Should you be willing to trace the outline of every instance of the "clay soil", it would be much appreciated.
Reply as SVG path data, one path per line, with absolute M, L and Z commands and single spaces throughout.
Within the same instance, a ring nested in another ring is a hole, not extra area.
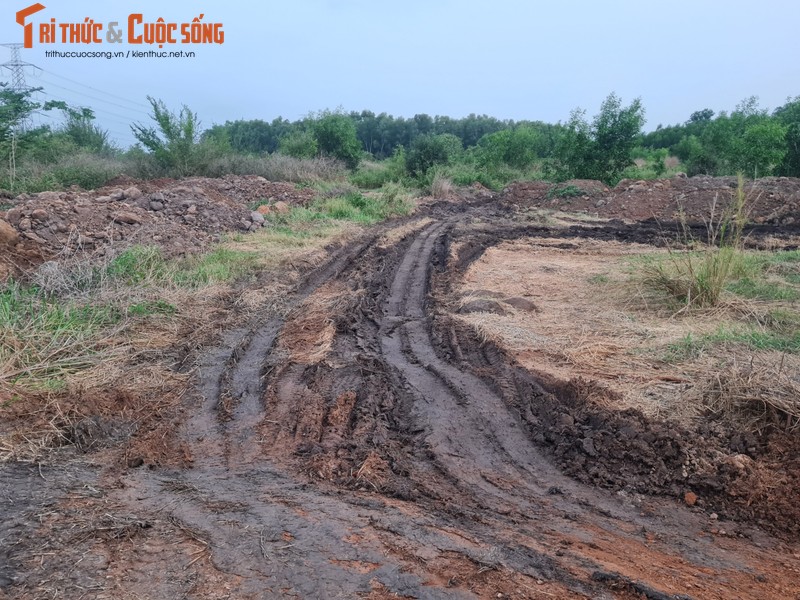
M 658 224 L 579 219 L 564 227 L 531 214 L 539 196 L 473 190 L 449 201 L 429 202 L 415 216 L 368 230 L 304 273 L 282 299 L 283 310 L 248 311 L 249 320 L 210 322 L 208 341 L 186 352 L 174 368 L 189 382 L 155 418 L 125 435 L 119 418 L 113 443 L 92 444 L 92 436 L 109 438 L 106 426 L 85 427 L 78 443 L 40 460 L 0 467 L 0 598 L 403 598 L 800 599 L 799 450 L 797 436 L 773 429 L 747 437 L 722 422 L 678 414 L 691 375 L 647 355 L 624 315 L 635 309 L 610 296 L 591 311 L 592 275 L 609 275 L 629 255 L 663 248 L 665 232 Z M 791 223 L 754 228 L 750 242 L 792 247 L 797 233 Z M 141 413 L 140 398 L 115 398 L 122 412 Z

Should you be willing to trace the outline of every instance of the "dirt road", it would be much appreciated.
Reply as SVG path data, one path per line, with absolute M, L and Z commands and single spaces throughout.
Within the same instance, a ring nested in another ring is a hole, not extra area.
M 122 466 L 88 455 L 54 465 L 14 466 L 3 469 L 0 592 L 10 598 L 632 598 L 665 599 L 800 598 L 800 550 L 791 536 L 776 536 L 745 522 L 729 521 L 681 502 L 680 471 L 682 437 L 666 425 L 638 422 L 621 456 L 604 454 L 603 435 L 586 435 L 590 429 L 614 437 L 633 422 L 578 410 L 552 386 L 514 368 L 513 361 L 448 318 L 449 283 L 496 238 L 534 234 L 540 229 L 520 226 L 479 198 L 465 204 L 441 203 L 412 219 L 373 231 L 308 276 L 293 296 L 289 316 L 267 315 L 248 326 L 222 333 L 217 347 L 205 350 L 198 359 L 195 388 L 175 421 L 172 466 L 139 466 L 134 455 Z M 580 235 L 647 238 L 647 230 L 586 228 Z

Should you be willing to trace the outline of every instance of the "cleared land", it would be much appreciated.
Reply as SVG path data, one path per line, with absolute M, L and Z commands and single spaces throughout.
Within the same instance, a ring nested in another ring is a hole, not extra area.
M 795 404 L 780 402 L 777 385 L 796 386 L 798 364 L 792 344 L 797 337 L 794 256 L 800 232 L 790 223 L 763 224 L 748 230 L 749 270 L 731 282 L 719 307 L 687 310 L 649 288 L 641 267 L 678 252 L 670 224 L 620 221 L 621 216 L 542 211 L 550 192 L 517 187 L 499 196 L 474 188 L 446 200 L 422 202 L 412 215 L 360 230 L 344 227 L 322 233 L 313 223 L 290 235 L 286 220 L 228 239 L 224 249 L 254 257 L 246 278 L 186 289 L 175 283 L 170 302 L 177 314 L 127 323 L 117 376 L 87 382 L 92 364 L 50 390 L 7 388 L 3 442 L 11 459 L 0 470 L 3 487 L 0 588 L 8 597 L 188 598 L 711 598 L 794 598 L 800 594 L 798 440 Z M 759 406 L 718 403 L 741 392 Z M 786 180 L 781 189 L 792 195 L 799 182 Z

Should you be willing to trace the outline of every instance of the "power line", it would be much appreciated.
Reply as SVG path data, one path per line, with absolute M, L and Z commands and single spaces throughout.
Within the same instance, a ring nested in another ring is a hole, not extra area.
M 149 116 L 149 114 L 138 109 L 135 109 L 119 104 L 81 92 L 64 87 L 51 82 L 48 82 L 38 77 L 42 82 L 59 89 L 101 102 L 126 110 Z
M 89 107 L 95 112 L 101 113 L 119 118 L 125 120 L 125 124 L 130 124 L 133 119 L 127 115 L 123 115 L 102 109 L 98 109 Z M 70 102 L 64 98 L 53 94 L 44 90 L 40 90 L 41 93 L 52 98 L 56 100 L 60 100 L 69 104 Z
M 80 86 L 109 96 L 116 99 L 127 102 L 141 108 L 149 109 L 150 107 L 140 102 L 134 101 L 124 97 L 102 90 L 93 87 L 74 80 L 57 74 L 44 69 L 39 69 L 43 72 L 58 78 Z

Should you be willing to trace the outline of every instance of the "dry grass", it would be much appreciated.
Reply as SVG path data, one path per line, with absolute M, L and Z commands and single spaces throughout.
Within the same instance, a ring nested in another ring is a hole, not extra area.
M 751 356 L 747 359 L 729 361 L 702 379 L 694 389 L 692 395 L 693 399 L 707 408 L 714 414 L 747 431 L 759 431 L 771 425 L 787 431 L 800 431 L 800 380 L 787 367 L 785 356 L 773 357 L 771 361 Z
M 755 412 L 763 424 L 770 414 L 787 416 L 777 418 L 784 425 L 796 415 L 796 409 L 786 405 L 800 382 L 800 358 L 775 356 L 773 351 L 751 350 L 742 355 L 735 378 L 724 367 L 719 381 L 709 382 L 710 375 L 728 363 L 732 347 L 727 344 L 708 344 L 699 352 L 669 363 L 665 360 L 673 347 L 681 344 L 689 334 L 700 340 L 736 323 L 767 323 L 780 303 L 760 304 L 739 299 L 711 308 L 678 314 L 662 305 L 654 305 L 630 283 L 631 258 L 638 254 L 654 252 L 652 247 L 587 240 L 559 240 L 535 239 L 507 242 L 489 249 L 467 272 L 453 309 L 474 298 L 496 298 L 509 314 L 503 316 L 488 313 L 458 314 L 453 317 L 471 325 L 484 340 L 490 340 L 508 349 L 511 355 L 527 368 L 566 381 L 579 376 L 599 382 L 614 393 L 614 409 L 634 408 L 651 417 L 691 421 L 706 411 L 713 398 L 723 398 L 735 383 L 748 392 L 741 399 L 770 409 Z M 534 313 L 517 310 L 502 302 L 508 297 L 527 297 L 540 309 Z M 573 242 L 576 248 L 563 250 L 552 245 Z M 758 366 L 747 372 L 750 356 Z M 770 373 L 776 389 L 761 387 L 770 382 Z M 722 407 L 735 413 L 735 406 Z
M 452 180 L 445 176 L 437 172 L 434 176 L 431 186 L 431 194 L 434 199 L 445 199 L 451 196 L 454 190 Z
M 391 247 L 409 235 L 422 229 L 434 221 L 431 218 L 425 217 L 391 229 L 389 230 L 380 237 L 376 244 L 377 248 L 386 249 Z
M 359 302 L 364 291 L 354 292 L 340 282 L 333 282 L 324 285 L 319 288 L 290 313 L 279 339 L 280 346 L 288 352 L 290 360 L 299 364 L 316 364 L 324 360 L 331 350 L 336 331 L 336 316 L 344 315 Z

